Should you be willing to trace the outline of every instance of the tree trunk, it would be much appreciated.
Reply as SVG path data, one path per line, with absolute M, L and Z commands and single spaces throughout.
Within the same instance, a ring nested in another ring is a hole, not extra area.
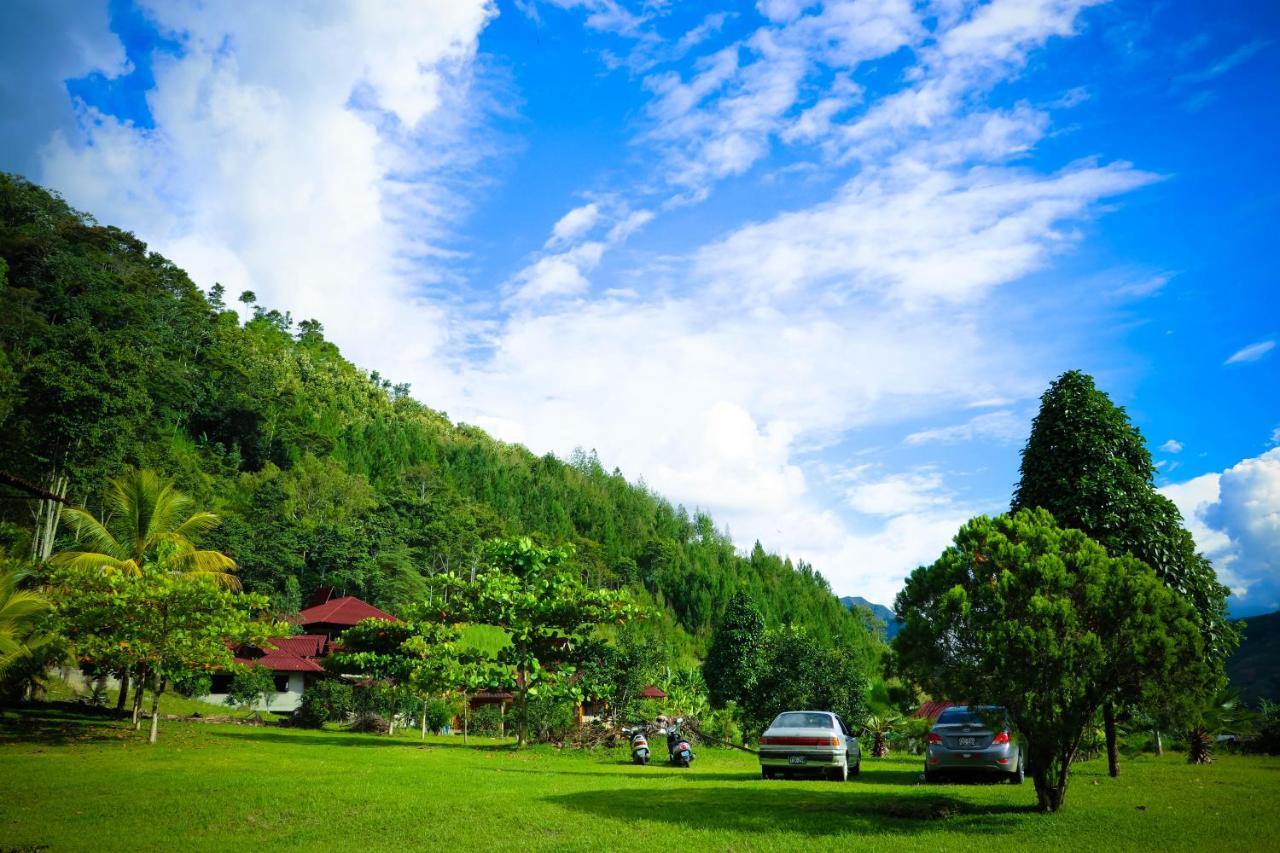
M 1153 731 L 1154 738 L 1155 754 L 1158 756 L 1163 756 L 1162 734 L 1158 728 Z
M 500 718 L 499 723 L 499 736 L 505 738 L 506 734 L 505 729 L 505 720 L 506 702 L 499 700 L 499 707 Z
M 147 739 L 147 743 L 156 743 L 156 737 L 160 732 L 160 694 L 164 692 L 164 681 L 162 680 L 151 692 L 151 734 Z
M 464 745 L 468 744 L 468 719 L 470 702 L 469 697 L 464 699 L 463 712 L 463 733 Z
M 518 725 L 517 746 L 522 747 L 526 745 L 527 741 L 528 712 L 527 701 L 527 689 L 519 689 L 519 714 Z
M 426 705 L 424 701 L 421 712 L 421 740 L 425 741 L 427 730 L 427 722 Z
M 1198 727 L 1188 733 L 1188 763 L 1203 765 L 1211 764 L 1213 760 L 1212 753 L 1213 739 L 1208 730 L 1203 727 Z
M 130 682 L 130 672 L 128 668 L 125 668 L 120 671 L 119 678 L 120 685 L 116 708 L 117 711 L 123 711 L 127 706 Z
M 1104 721 L 1109 775 L 1114 778 L 1119 776 L 1117 738 L 1116 723 L 1114 707 L 1110 702 L 1104 705 Z
M 1038 807 L 1041 812 L 1051 813 L 1059 811 L 1064 804 L 1071 760 L 1069 756 L 1061 758 L 1059 771 L 1055 774 L 1047 762 L 1035 762 L 1033 779 L 1038 801 Z
M 135 731 L 139 731 L 141 727 L 141 721 L 142 705 L 145 681 L 145 673 L 140 669 L 138 673 L 135 677 L 133 706 L 132 709 L 132 723 Z

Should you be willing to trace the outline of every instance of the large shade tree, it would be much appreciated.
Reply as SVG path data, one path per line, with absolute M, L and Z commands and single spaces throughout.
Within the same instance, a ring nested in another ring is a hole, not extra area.
M 951 546 L 932 565 L 915 569 L 895 603 L 895 613 L 904 625 L 893 642 L 902 670 L 935 695 L 965 697 L 974 703 L 1005 706 L 1027 740 L 1028 760 L 1041 810 L 1057 811 L 1065 800 L 1071 764 L 1086 728 L 1106 701 L 1137 701 L 1155 685 L 1167 690 L 1194 689 L 1207 680 L 1209 667 L 1193 607 L 1166 587 L 1151 569 L 1132 556 L 1113 557 L 1079 530 L 1060 528 L 1045 510 L 1025 510 L 1010 516 L 974 518 L 962 527 Z
M 1023 453 L 1019 479 L 1010 511 L 1040 507 L 1049 511 L 1061 526 L 1078 528 L 1116 556 L 1130 554 L 1147 564 L 1166 585 L 1193 606 L 1210 665 L 1207 681 L 1195 691 L 1202 696 L 1212 696 L 1221 685 L 1226 659 L 1239 643 L 1239 631 L 1229 620 L 1225 600 L 1229 590 L 1218 581 L 1210 561 L 1197 552 L 1176 506 L 1154 489 L 1155 468 L 1144 438 L 1125 412 L 1082 371 L 1068 371 L 1054 381 L 1044 395 Z M 1111 776 L 1118 774 L 1114 701 L 1103 707 Z M 1169 697 L 1169 701 L 1153 700 L 1164 705 L 1181 705 L 1183 697 Z
M 243 644 L 261 645 L 281 627 L 260 619 L 270 604 L 264 596 L 225 589 L 209 582 L 206 578 L 175 573 L 144 563 L 136 573 L 103 572 L 95 568 L 66 567 L 54 578 L 56 623 L 82 663 L 98 666 L 124 666 L 151 682 L 152 693 L 150 743 L 157 740 L 159 704 L 167 686 L 192 672 L 231 668 L 234 647 Z
M 448 624 L 471 623 L 494 625 L 504 630 L 511 641 L 496 654 L 501 685 L 515 692 L 519 745 L 528 742 L 528 703 L 530 697 L 581 698 L 582 687 L 573 676 L 598 650 L 598 629 L 604 624 L 623 624 L 643 615 L 626 591 L 594 588 L 584 583 L 578 569 L 571 563 L 572 548 L 545 548 L 526 538 L 492 541 L 486 546 L 482 568 L 473 579 L 441 574 L 432 581 L 441 590 L 431 598 L 435 603 L 420 615 Z

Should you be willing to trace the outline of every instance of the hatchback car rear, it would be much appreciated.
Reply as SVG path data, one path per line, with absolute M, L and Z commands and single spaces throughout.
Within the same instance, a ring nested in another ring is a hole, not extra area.
M 1002 774 L 1015 784 L 1021 784 L 1025 775 L 1025 758 L 1019 740 L 1010 723 L 1005 709 L 992 706 L 954 706 L 944 710 L 930 730 L 927 740 L 924 774 L 926 781 L 934 781 L 944 774 L 956 772 L 977 772 L 989 774 Z

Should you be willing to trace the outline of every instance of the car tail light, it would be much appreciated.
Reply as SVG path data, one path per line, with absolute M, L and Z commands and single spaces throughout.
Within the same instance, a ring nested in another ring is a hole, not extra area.
M 1006 744 L 1010 743 L 1010 735 L 1008 731 L 1001 731 L 993 737 L 992 744 Z
M 829 744 L 832 746 L 839 746 L 840 742 L 838 738 L 833 736 L 829 738 Z
M 770 742 L 768 737 L 762 736 L 759 740 L 759 745 L 766 745 Z
M 936 733 L 930 732 L 928 735 L 928 744 L 941 744 L 942 740 L 940 736 Z

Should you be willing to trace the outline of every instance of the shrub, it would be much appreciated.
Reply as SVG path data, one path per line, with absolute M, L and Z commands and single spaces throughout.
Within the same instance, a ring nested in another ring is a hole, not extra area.
M 1280 703 L 1263 699 L 1260 705 L 1257 723 L 1257 734 L 1246 745 L 1247 751 L 1272 755 L 1280 754 Z
M 266 707 L 276 693 L 273 673 L 263 667 L 257 666 L 238 667 L 232 678 L 225 700 L 226 704 L 240 708 L 245 711 L 252 710 L 253 706 L 260 702 Z
M 438 734 L 450 723 L 453 715 L 450 706 L 444 701 L 440 699 L 433 699 L 425 703 L 424 710 L 427 726 L 433 733 Z
M 531 697 L 528 701 L 528 737 L 535 742 L 561 742 L 570 737 L 579 724 L 574 704 L 569 701 L 540 697 Z
M 306 688 L 299 707 L 293 717 L 294 722 L 304 727 L 319 728 L 326 722 L 344 722 L 353 710 L 353 697 L 352 688 L 341 680 L 327 680 L 318 681 Z
M 502 729 L 502 715 L 499 705 L 486 705 L 472 711 L 468 726 L 470 732 L 479 735 L 498 736 Z

